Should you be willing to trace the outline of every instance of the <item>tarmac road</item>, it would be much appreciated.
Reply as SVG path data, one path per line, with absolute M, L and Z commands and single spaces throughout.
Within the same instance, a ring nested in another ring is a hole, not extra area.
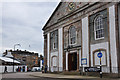
M 36 77 L 30 76 L 30 74 L 34 74 L 34 71 L 33 73 L 31 72 L 24 73 L 18 72 L 20 73 L 10 73 L 2 74 L 2 78 L 38 78 Z
M 74 80 L 74 79 L 56 79 L 56 78 L 34 77 L 34 76 L 30 76 L 30 74 L 33 74 L 37 72 L 28 72 L 28 73 L 7 73 L 7 74 L 2 74 L 2 80 Z M 76 80 L 76 79 L 75 80 Z
M 29 72 L 25 73 L 12 73 L 2 74 L 2 80 L 115 80 L 120 80 L 120 79 L 105 79 L 101 78 L 103 79 L 97 78 L 86 78 L 88 77 L 82 78 L 83 77 L 76 79 L 78 78 L 74 78 L 76 76 L 72 76 L 73 78 L 72 79 L 70 78 L 71 76 L 68 78 L 70 79 L 66 78 L 52 78 L 58 75 L 56 74 L 55 73 L 53 77 L 47 77 L 42 75 L 46 75 L 48 76 L 52 74 L 43 74 L 39 72 Z M 36 75 L 40 75 L 42 76 L 30 76 L 34 74 Z M 63 77 L 65 76 L 63 75 L 59 75 Z
M 2 80 L 89 80 L 87 79 L 65 79 L 51 78 L 45 77 L 41 77 L 29 76 L 32 74 L 36 74 L 38 72 L 29 72 L 25 73 L 12 73 L 2 74 Z

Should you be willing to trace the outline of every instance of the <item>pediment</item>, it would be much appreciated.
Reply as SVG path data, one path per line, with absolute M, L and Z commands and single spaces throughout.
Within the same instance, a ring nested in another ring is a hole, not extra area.
M 82 2 L 60 2 L 59 4 L 49 19 L 43 28 L 44 31 L 46 28 L 50 28 L 48 27 L 58 22 L 60 18 L 64 17 L 64 16 L 69 14 L 84 6 L 88 3 Z

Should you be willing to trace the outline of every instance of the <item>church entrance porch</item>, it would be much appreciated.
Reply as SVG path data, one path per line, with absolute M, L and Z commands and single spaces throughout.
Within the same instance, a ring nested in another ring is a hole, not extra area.
M 68 71 L 72 71 L 77 70 L 77 52 L 73 52 L 75 53 L 69 53 L 68 56 Z

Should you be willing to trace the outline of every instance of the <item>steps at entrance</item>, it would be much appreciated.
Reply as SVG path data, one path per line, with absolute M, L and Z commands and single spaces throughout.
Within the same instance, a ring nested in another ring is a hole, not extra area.
M 79 75 L 81 74 L 77 71 L 65 71 L 59 74 L 70 75 Z

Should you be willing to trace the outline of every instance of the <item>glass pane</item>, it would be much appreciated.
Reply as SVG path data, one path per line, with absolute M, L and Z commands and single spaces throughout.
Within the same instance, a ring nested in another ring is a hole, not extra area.
M 102 16 L 98 16 L 95 21 L 95 30 L 96 28 L 95 33 L 96 31 L 95 35 L 96 33 L 96 38 L 99 38 L 104 37 L 104 30 L 103 25 Z
M 73 26 L 71 27 L 70 28 L 70 43 L 73 44 L 75 43 L 74 37 L 76 37 L 76 30 L 74 26 Z

